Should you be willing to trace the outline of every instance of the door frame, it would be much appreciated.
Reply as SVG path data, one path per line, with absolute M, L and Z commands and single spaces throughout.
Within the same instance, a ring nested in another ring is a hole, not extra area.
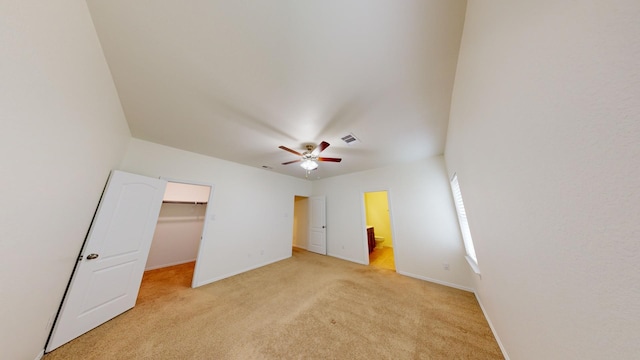
M 399 264 L 400 262 L 397 255 L 399 252 L 394 250 L 399 247 L 396 235 L 393 214 L 392 195 L 391 188 L 367 188 L 361 192 L 361 219 L 363 225 L 362 234 L 362 241 L 364 252 L 364 264 L 370 265 L 368 247 L 367 230 L 366 211 L 365 194 L 372 192 L 380 192 L 385 191 L 387 194 L 387 199 L 389 210 L 389 218 L 391 230 L 394 252 L 394 260 L 396 267 L 396 272 L 398 272 Z
M 212 213 L 211 208 L 215 186 L 213 183 L 196 181 L 191 180 L 177 179 L 168 177 L 160 176 L 159 178 L 168 182 L 179 183 L 189 185 L 210 186 L 210 191 L 209 196 L 206 207 L 204 221 L 201 236 L 199 243 L 198 248 L 192 280 L 191 287 L 194 288 L 203 285 L 198 282 L 201 267 L 199 267 L 200 259 L 203 248 L 204 239 L 205 239 L 208 227 L 209 220 Z

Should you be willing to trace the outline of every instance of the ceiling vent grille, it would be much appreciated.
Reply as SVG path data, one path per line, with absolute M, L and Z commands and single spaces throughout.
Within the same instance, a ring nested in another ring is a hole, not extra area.
M 359 139 L 352 133 L 349 134 L 341 138 L 347 145 L 350 145 L 354 143 L 355 142 L 359 142 Z

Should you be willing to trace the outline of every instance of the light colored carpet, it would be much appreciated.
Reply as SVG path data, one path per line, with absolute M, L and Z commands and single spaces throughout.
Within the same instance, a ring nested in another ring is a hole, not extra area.
M 473 294 L 459 290 L 399 275 L 392 271 L 364 266 L 295 249 L 292 258 L 195 289 L 189 288 L 192 264 L 148 272 L 135 308 L 44 356 L 44 360 L 69 359 L 503 359 L 502 355 Z

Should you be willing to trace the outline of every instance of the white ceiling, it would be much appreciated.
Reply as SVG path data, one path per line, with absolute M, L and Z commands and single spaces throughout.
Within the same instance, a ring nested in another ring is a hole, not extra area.
M 321 156 L 344 158 L 341 163 L 322 162 L 309 179 L 324 178 L 443 154 L 450 102 L 466 2 L 450 0 L 223 0 L 180 1 L 176 0 L 87 0 L 88 5 L 133 136 L 142 139 L 255 167 L 269 166 L 276 172 L 304 178 L 306 172 L 296 164 L 283 166 L 279 163 L 296 159 L 295 155 L 277 148 L 282 145 L 302 152 L 304 143 L 326 141 L 331 144 Z M 339 138 L 354 133 L 361 141 L 349 147 Z

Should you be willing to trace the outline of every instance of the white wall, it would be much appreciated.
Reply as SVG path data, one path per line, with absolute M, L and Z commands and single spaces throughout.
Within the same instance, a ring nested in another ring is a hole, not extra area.
M 309 220 L 309 201 L 308 197 L 295 197 L 294 210 L 294 217 L 293 240 L 293 246 L 295 246 L 304 249 L 308 248 Z
M 308 196 L 311 191 L 311 182 L 267 171 L 136 139 L 132 139 L 124 160 L 121 165 L 122 170 L 154 177 L 161 177 L 214 184 L 212 201 L 209 205 L 210 212 L 206 221 L 207 231 L 202 243 L 201 252 L 194 277 L 199 284 L 207 283 L 276 261 L 286 258 L 291 256 L 294 202 L 294 195 Z
M 510 358 L 516 359 L 633 359 L 640 355 L 640 181 L 640 4 L 637 0 L 591 1 L 561 1 L 553 0 L 520 2 L 488 0 L 469 1 L 453 98 L 446 157 L 449 173 L 457 172 L 483 278 L 474 277 L 478 294 Z
M 313 194 L 318 195 L 326 195 L 327 223 L 327 249 L 329 255 L 361 263 L 368 264 L 368 256 L 364 212 L 364 192 L 385 190 L 389 192 L 390 215 L 392 224 L 396 265 L 397 271 L 404 274 L 467 289 L 471 286 L 469 269 L 464 259 L 464 252 L 443 158 L 439 156 L 417 162 L 313 181 Z M 443 263 L 450 264 L 450 271 L 443 270 Z
M 113 83 L 84 1 L 65 1 L 49 2 L 25 0 L 8 0 L 0 3 L 0 121 L 0 200 L 0 352 L 3 359 L 35 359 L 42 350 L 50 329 L 49 319 L 57 310 L 109 172 L 119 164 L 127 145 L 129 132 Z

